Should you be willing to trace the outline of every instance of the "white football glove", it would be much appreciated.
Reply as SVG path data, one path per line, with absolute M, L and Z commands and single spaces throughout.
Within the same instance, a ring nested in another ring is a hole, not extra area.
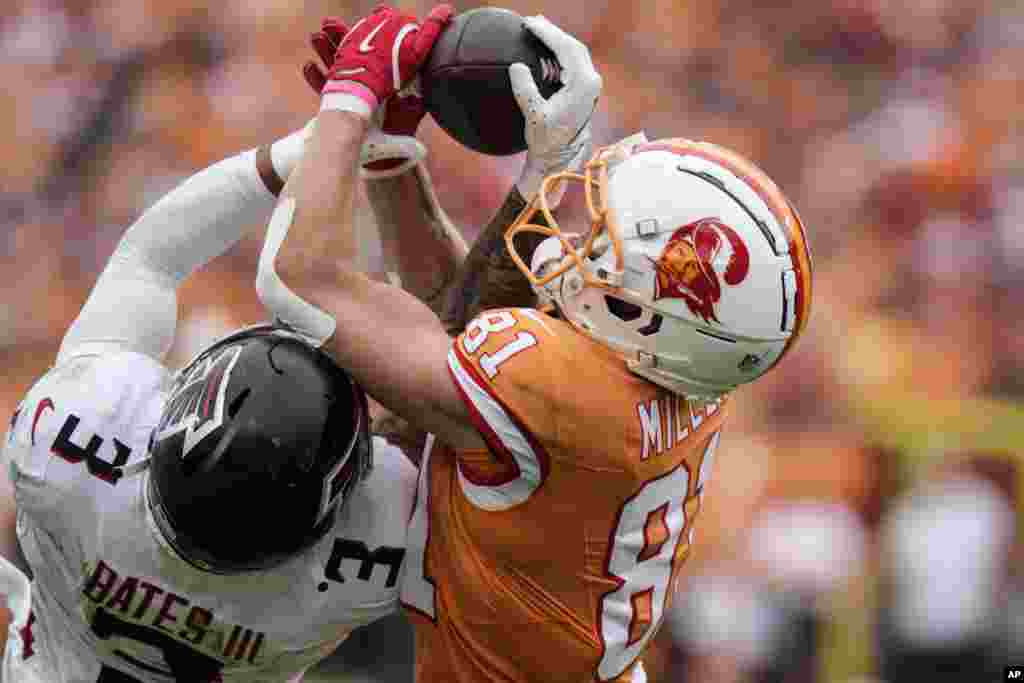
M 532 16 L 524 19 L 524 26 L 554 53 L 561 67 L 562 88 L 546 100 L 540 94 L 528 67 L 521 63 L 510 65 L 509 72 L 513 92 L 526 120 L 525 135 L 528 147 L 525 165 L 516 186 L 523 198 L 529 201 L 538 190 L 544 178 L 550 174 L 579 168 L 590 151 L 590 120 L 602 87 L 602 79 L 594 67 L 588 47 L 541 16 Z M 560 190 L 548 199 L 553 207 L 562 196 Z
M 361 149 L 360 161 L 362 178 L 372 180 L 393 177 L 404 173 L 425 159 L 427 155 L 427 151 L 423 144 L 413 135 L 402 135 L 387 133 L 382 130 L 386 114 L 386 107 L 381 106 L 374 114 L 371 120 L 371 127 Z M 396 97 L 407 96 L 422 97 L 419 90 L 419 80 L 418 76 L 411 83 L 397 93 Z M 399 165 L 379 170 L 373 170 L 367 166 L 376 161 L 403 159 Z
M 380 128 L 380 120 L 382 115 L 382 109 L 372 119 L 373 124 L 360 151 L 361 177 L 370 180 L 392 177 L 405 172 L 427 157 L 427 149 L 414 137 L 384 133 Z M 315 123 L 314 118 L 302 129 L 275 143 L 271 148 L 271 155 L 273 167 L 281 179 L 286 181 L 302 156 L 306 142 L 311 137 Z M 384 170 L 372 170 L 366 165 L 383 159 L 405 159 L 400 165 Z

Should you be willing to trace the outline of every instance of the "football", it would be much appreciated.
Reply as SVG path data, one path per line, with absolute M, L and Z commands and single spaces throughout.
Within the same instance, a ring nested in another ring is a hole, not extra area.
M 501 156 L 516 154 L 527 149 L 524 132 L 525 120 L 513 94 L 507 67 L 520 61 L 530 68 L 541 95 L 547 99 L 561 87 L 560 68 L 553 52 L 523 26 L 522 17 L 514 11 L 493 7 L 483 7 L 464 12 L 455 17 L 436 42 L 421 73 L 421 84 L 427 110 L 442 129 L 461 144 L 483 154 Z

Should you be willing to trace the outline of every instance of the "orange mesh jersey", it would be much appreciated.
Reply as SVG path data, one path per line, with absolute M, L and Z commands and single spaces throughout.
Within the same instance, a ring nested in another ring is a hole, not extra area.
M 636 662 L 661 622 L 692 540 L 692 530 L 719 435 L 723 412 L 721 402 L 692 407 L 684 399 L 630 373 L 622 358 L 561 321 L 530 309 L 503 309 L 480 314 L 454 342 L 449 355 L 449 371 L 489 450 L 456 452 L 428 443 L 408 538 L 408 556 L 402 594 L 416 628 L 418 682 L 534 682 L 631 681 Z

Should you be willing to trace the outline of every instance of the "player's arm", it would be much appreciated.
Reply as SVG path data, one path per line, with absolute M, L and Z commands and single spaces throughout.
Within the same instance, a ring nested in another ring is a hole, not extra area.
M 501 307 L 533 307 L 536 298 L 531 286 L 508 254 L 504 239 L 506 231 L 527 205 L 518 188 L 514 186 L 490 222 L 480 233 L 461 265 L 450 288 L 444 319 L 447 330 L 454 335 L 461 332 L 469 321 L 482 311 Z M 522 242 L 520 253 L 528 262 L 543 237 L 536 233 L 524 232 L 516 238 Z
M 276 142 L 224 159 L 189 177 L 150 208 L 125 232 L 81 311 L 63 339 L 57 360 L 115 349 L 137 351 L 161 361 L 174 339 L 177 314 L 176 289 L 185 278 L 241 240 L 248 228 L 265 223 L 280 192 L 301 155 L 312 128 L 308 126 Z M 362 161 L 373 159 L 376 149 L 370 145 L 359 150 Z
M 306 331 L 359 379 L 369 393 L 392 411 L 406 417 L 455 447 L 483 445 L 448 374 L 449 337 L 429 309 L 400 289 L 371 281 L 355 270 L 357 249 L 352 210 L 356 172 L 354 151 L 368 132 L 370 116 L 380 100 L 390 96 L 386 78 L 357 87 L 340 83 L 333 94 L 329 83 L 313 137 L 298 168 L 287 184 L 268 229 L 267 244 L 261 257 L 257 287 L 265 304 L 278 315 Z M 355 52 L 359 38 L 354 35 L 342 44 L 333 74 L 356 74 L 369 58 Z M 585 110 L 577 116 L 585 122 L 589 117 L 601 83 L 595 72 L 592 78 L 569 79 L 564 90 L 578 94 L 579 86 L 585 90 Z M 576 100 L 566 97 L 531 101 L 530 119 L 544 121 Z M 553 48 L 564 67 L 573 57 L 548 37 L 566 35 L 544 19 L 533 18 L 540 31 L 528 26 Z M 307 276 L 319 268 L 334 269 L 333 286 L 328 290 L 318 288 Z M 374 31 L 385 18 L 377 12 L 352 33 Z M 526 165 L 531 178 L 540 175 L 538 163 Z M 566 134 L 570 141 L 582 135 L 579 126 Z M 376 36 L 394 35 L 394 28 L 385 27 Z M 588 65 L 590 53 L 576 42 Z M 369 90 L 372 104 L 358 98 Z M 537 88 L 525 70 L 534 94 Z
M 111 350 L 133 350 L 161 361 L 174 339 L 177 311 L 176 288 L 187 276 L 238 242 L 247 228 L 265 222 L 272 209 L 276 195 L 301 153 L 306 130 L 299 131 L 273 144 L 229 157 L 189 177 L 146 211 L 124 234 L 79 314 L 63 339 L 57 360 Z
M 366 181 L 366 192 L 375 217 L 382 249 L 385 270 L 394 284 L 399 284 L 441 316 L 449 286 L 466 255 L 467 247 L 462 237 L 440 205 L 428 172 L 422 162 L 427 152 L 414 136 L 427 111 L 419 90 L 417 78 L 389 99 L 378 110 L 366 145 L 376 149 L 374 159 L 363 165 L 362 174 Z M 311 45 L 326 67 L 326 71 L 313 61 L 306 62 L 303 73 L 311 88 L 320 96 L 328 80 L 328 72 L 333 68 L 337 51 L 348 30 L 340 20 L 332 17 L 324 20 L 321 30 L 311 35 Z
M 325 110 L 320 113 L 308 149 L 284 188 L 269 225 L 257 277 L 257 292 L 270 311 L 317 343 L 355 376 L 372 397 L 389 409 L 454 442 L 463 444 L 466 436 L 474 437 L 466 412 L 447 375 L 447 357 L 451 341 L 436 315 L 424 304 L 401 288 L 372 280 L 357 270 L 359 248 L 352 210 L 359 178 L 358 151 L 370 127 L 366 119 L 350 111 Z
M 426 169 L 414 158 L 397 172 L 389 172 L 403 160 L 397 158 L 376 163 L 374 181 L 367 183 L 367 193 L 376 218 L 386 262 L 405 288 L 430 306 L 442 319 L 449 334 L 456 336 L 477 313 L 493 308 L 533 306 L 536 297 L 505 248 L 503 236 L 548 174 L 577 169 L 590 149 L 589 120 L 602 84 L 584 45 L 539 16 L 526 19 L 527 27 L 559 55 L 568 81 L 562 96 L 549 102 L 541 98 L 528 68 L 520 64 L 510 69 L 510 78 L 517 100 L 527 122 L 528 157 L 521 174 L 499 210 L 475 242 L 467 260 L 465 243 L 439 204 Z M 388 100 L 380 111 L 383 137 L 417 144 L 413 138 L 426 110 L 416 79 L 413 83 Z M 311 44 L 329 70 L 334 64 L 336 52 L 348 29 L 336 18 L 328 18 L 311 38 Z M 312 60 L 304 66 L 305 77 L 316 93 L 322 92 L 328 75 Z M 528 260 L 543 237 L 531 232 L 518 235 L 519 253 Z
M 414 168 L 396 177 L 367 181 L 366 190 L 377 224 L 387 271 L 397 274 L 401 286 L 422 301 L 439 317 L 444 317 L 447 294 L 468 249 L 463 238 L 440 206 L 427 169 L 419 163 Z
M 269 224 L 256 284 L 261 300 L 272 313 L 305 333 L 354 375 L 372 396 L 386 407 L 457 444 L 478 439 L 468 421 L 468 415 L 447 375 L 447 359 L 450 340 L 437 317 L 426 305 L 396 286 L 371 280 L 357 270 L 359 248 L 353 210 L 359 176 L 358 151 L 370 132 L 370 118 L 381 104 L 414 75 L 452 12 L 444 5 L 434 9 L 422 25 L 390 8 L 380 8 L 355 26 L 342 43 L 324 91 L 321 109 L 305 153 L 285 186 Z M 364 53 L 357 48 L 373 33 L 372 49 Z
M 590 120 L 602 87 L 602 81 L 594 66 L 586 46 L 542 17 L 529 17 L 524 20 L 525 26 L 554 52 L 562 68 L 563 87 L 547 101 L 541 96 L 528 68 L 521 64 L 511 65 L 509 74 L 516 100 L 525 117 L 528 151 L 522 172 L 495 216 L 474 243 L 455 279 L 446 320 L 452 330 L 459 332 L 482 311 L 503 307 L 533 307 L 535 296 L 530 285 L 508 253 L 504 239 L 508 228 L 537 193 L 545 176 L 569 170 L 578 170 L 589 154 L 591 145 Z M 535 233 L 522 233 L 516 237 L 518 251 L 528 262 L 544 237 Z M 548 199 L 553 209 L 561 199 L 560 195 Z M 540 214 L 533 220 L 544 221 Z
M 377 221 L 385 254 L 390 248 L 402 286 L 429 306 L 440 319 L 446 332 L 454 337 L 464 330 L 468 322 L 480 311 L 494 308 L 531 306 L 535 299 L 530 284 L 507 255 L 502 236 L 526 204 L 514 187 L 505 202 L 475 242 L 467 260 L 465 242 L 440 208 L 425 168 L 420 164 L 415 170 L 397 178 L 368 183 L 367 190 Z M 414 464 L 419 465 L 427 435 L 424 430 L 388 410 L 382 410 L 373 420 L 373 431 L 399 447 Z M 519 252 L 530 259 L 537 235 L 530 232 L 520 235 L 531 243 Z M 432 253 L 428 250 L 433 244 L 441 249 Z

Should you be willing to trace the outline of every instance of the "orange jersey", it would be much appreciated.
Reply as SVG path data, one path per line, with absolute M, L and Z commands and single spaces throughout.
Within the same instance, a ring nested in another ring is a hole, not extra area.
M 719 402 L 695 409 L 680 397 L 630 373 L 622 359 L 565 323 L 531 309 L 506 309 L 481 313 L 454 342 L 449 355 L 449 371 L 489 450 L 457 452 L 430 444 L 421 466 L 417 502 L 409 528 L 408 553 L 402 596 L 416 629 L 418 682 L 534 682 L 631 681 L 636 662 L 660 625 L 691 543 L 693 526 L 718 438 L 723 411 Z

